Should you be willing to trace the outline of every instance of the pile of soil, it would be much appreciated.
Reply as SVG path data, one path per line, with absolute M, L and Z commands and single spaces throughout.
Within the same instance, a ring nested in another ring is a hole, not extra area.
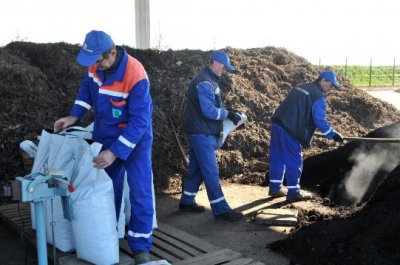
M 39 44 L 24 42 L 14 42 L 0 49 L 0 90 L 3 96 L 0 100 L 1 113 L 0 178 L 9 179 L 24 173 L 18 151 L 18 144 L 25 139 L 35 140 L 43 128 L 51 129 L 54 121 L 60 117 L 68 115 L 86 70 L 75 62 L 80 46 L 63 43 L 51 44 Z M 268 154 L 271 122 L 270 118 L 274 110 L 296 83 L 314 81 L 321 69 L 312 65 L 304 59 L 284 49 L 270 47 L 245 50 L 226 48 L 237 71 L 223 76 L 220 84 L 226 106 L 246 113 L 249 122 L 232 134 L 217 155 L 220 167 L 221 178 L 241 183 L 262 183 L 268 168 Z M 149 76 L 154 106 L 153 123 L 154 129 L 153 166 L 157 188 L 180 188 L 180 180 L 186 173 L 186 168 L 175 140 L 174 129 L 187 155 L 188 145 L 183 129 L 183 115 L 185 107 L 185 94 L 189 80 L 208 63 L 210 52 L 191 50 L 172 51 L 140 50 L 125 47 L 128 52 L 142 62 Z M 333 91 L 328 97 L 328 119 L 337 130 L 349 136 L 359 136 L 394 121 L 397 117 L 396 111 L 392 106 L 373 98 L 364 92 L 352 87 L 348 80 L 339 75 L 339 80 L 344 87 L 338 91 Z M 322 139 L 316 139 L 313 148 L 304 151 L 305 157 L 336 148 L 336 143 Z M 91 114 L 80 125 L 87 125 L 91 120 Z
M 291 234 L 288 239 L 271 243 L 270 248 L 291 258 L 293 264 L 305 264 L 309 265 L 330 264 L 363 265 L 367 264 L 380 265 L 391 265 L 400 264 L 400 248 L 398 243 L 400 239 L 400 208 L 399 204 L 400 196 L 400 166 L 389 173 L 387 177 L 367 203 L 349 206 L 344 209 L 338 208 L 336 214 L 329 216 L 321 216 L 312 211 L 303 212 L 296 231 Z
M 355 198 L 348 195 L 344 182 L 360 158 L 352 158 L 353 153 L 373 153 L 377 150 L 375 145 L 355 143 L 342 145 L 317 137 L 312 148 L 304 150 L 305 161 L 302 186 L 311 188 L 327 199 L 320 202 L 333 208 L 334 214 L 323 215 L 313 209 L 300 213 L 300 222 L 288 240 L 278 242 L 271 247 L 290 256 L 297 262 L 304 264 L 392 264 L 398 263 L 399 220 L 398 197 L 400 168 L 393 169 L 397 158 L 391 159 L 390 166 L 382 162 L 376 172 L 370 173 L 373 182 L 362 197 Z M 0 116 L 1 139 L 0 144 L 0 180 L 12 179 L 17 175 L 26 174 L 18 152 L 20 142 L 26 139 L 36 140 L 42 129 L 51 129 L 55 120 L 68 114 L 73 103 L 86 70 L 75 62 L 80 46 L 63 43 L 53 44 L 38 44 L 22 42 L 14 42 L 0 49 L 0 91 L 3 96 L 0 100 L 1 111 Z M 223 76 L 220 85 L 226 106 L 244 112 L 248 117 L 248 122 L 232 134 L 222 148 L 217 153 L 221 177 L 237 183 L 259 184 L 265 181 L 264 175 L 268 170 L 268 154 L 272 113 L 295 84 L 313 81 L 323 69 L 312 65 L 304 59 L 284 49 L 268 47 L 246 50 L 226 48 L 237 71 Z M 154 106 L 153 123 L 154 128 L 153 169 L 158 190 L 179 190 L 182 177 L 186 174 L 186 167 L 176 140 L 176 135 L 187 155 L 188 144 L 183 131 L 183 115 L 185 107 L 185 93 L 190 79 L 207 64 L 210 52 L 191 50 L 174 51 L 138 50 L 126 47 L 127 52 L 142 62 L 149 76 Z M 328 95 L 328 120 L 338 131 L 347 136 L 396 137 L 398 113 L 394 107 L 371 97 L 367 93 L 353 87 L 348 80 L 339 75 L 342 88 Z M 93 116 L 89 114 L 80 125 L 89 125 Z M 397 149 L 388 150 L 386 156 Z
M 288 239 L 272 243 L 269 247 L 292 258 L 294 262 L 302 264 L 344 264 L 348 265 L 369 264 L 383 264 L 387 265 L 400 263 L 400 248 L 398 244 L 400 240 L 400 207 L 399 203 L 400 197 L 400 143 L 358 142 L 352 142 L 332 151 L 305 159 L 302 186 L 315 191 L 325 198 L 324 203 L 330 205 L 335 211 L 329 215 L 322 215 L 317 211 L 302 211 L 297 226 Z M 372 138 L 400 138 L 400 121 L 371 132 L 366 136 Z M 363 192 L 355 193 L 360 196 L 351 196 L 354 188 L 363 188 Z M 352 182 L 354 178 L 358 180 Z
M 347 204 L 357 202 L 365 202 L 370 199 L 380 184 L 383 183 L 388 174 L 398 165 L 400 165 L 400 143 L 369 142 L 358 141 L 352 142 L 334 150 L 315 156 L 307 158 L 304 162 L 304 168 L 302 176 L 302 186 L 314 190 L 319 193 L 322 197 L 326 197 L 333 202 L 341 204 Z M 400 121 L 395 123 L 382 127 L 367 134 L 365 137 L 370 138 L 400 138 Z M 365 192 L 352 192 L 351 182 L 348 181 L 352 174 L 355 179 L 359 176 L 357 183 L 359 189 L 364 188 Z M 352 195 L 356 193 L 358 196 Z

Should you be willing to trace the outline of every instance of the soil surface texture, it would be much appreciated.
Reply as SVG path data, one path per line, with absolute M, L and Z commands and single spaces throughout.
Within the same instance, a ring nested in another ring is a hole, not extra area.
M 295 264 L 399 264 L 400 218 L 399 199 L 400 189 L 398 164 L 400 160 L 398 143 L 354 142 L 340 144 L 316 136 L 311 148 L 302 150 L 305 160 L 301 185 L 319 195 L 308 208 L 301 208 L 298 223 L 288 239 L 268 245 L 272 249 L 289 256 Z M 56 118 L 68 115 L 85 73 L 85 68 L 78 65 L 75 59 L 81 47 L 64 43 L 50 44 L 39 44 L 24 42 L 14 42 L 0 49 L 0 89 L 2 96 L 0 100 L 0 180 L 5 181 L 26 174 L 19 152 L 19 143 L 26 139 L 36 141 L 42 129 L 51 129 Z M 323 68 L 312 65 L 304 59 L 282 48 L 267 47 L 243 50 L 227 47 L 227 52 L 236 71 L 222 76 L 220 84 L 225 106 L 245 113 L 249 120 L 229 136 L 225 144 L 217 153 L 221 179 L 234 183 L 267 185 L 267 181 L 271 115 L 295 84 L 314 81 Z M 142 62 L 149 76 L 154 107 L 153 120 L 154 134 L 153 157 L 153 168 L 157 192 L 180 193 L 181 181 L 187 172 L 182 153 L 175 139 L 182 145 L 185 157 L 188 152 L 188 144 L 183 129 L 183 117 L 185 106 L 185 95 L 188 83 L 208 62 L 211 51 L 186 50 L 176 51 L 137 50 L 125 46 L 127 52 Z M 336 130 L 346 136 L 385 138 L 399 137 L 399 112 L 391 105 L 374 98 L 362 90 L 353 87 L 347 79 L 339 74 L 338 78 L 343 88 L 331 92 L 327 97 L 327 119 Z M 79 125 L 86 126 L 92 121 L 90 112 Z M 286 207 L 297 207 L 293 204 Z

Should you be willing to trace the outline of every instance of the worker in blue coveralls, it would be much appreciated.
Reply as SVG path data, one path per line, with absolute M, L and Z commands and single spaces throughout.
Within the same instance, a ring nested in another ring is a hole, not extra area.
M 204 181 L 212 211 L 215 218 L 227 221 L 237 221 L 243 219 L 242 213 L 233 211 L 228 204 L 224 196 L 219 180 L 219 173 L 215 151 L 217 147 L 218 140 L 221 135 L 223 128 L 223 120 L 229 118 L 236 125 L 241 119 L 239 114 L 235 111 L 224 108 L 222 104 L 222 95 L 218 84 L 220 77 L 226 70 L 233 71 L 234 67 L 230 64 L 228 55 L 223 51 L 216 51 L 211 54 L 209 65 L 204 68 L 198 75 L 193 78 L 189 85 L 187 93 L 187 104 L 185 114 L 184 129 L 187 134 L 190 145 L 188 174 L 184 181 L 184 189 L 180 200 L 179 209 L 182 212 L 187 212 L 200 213 L 205 211 L 204 207 L 196 204 L 195 197 L 203 180 Z
M 113 181 L 117 220 L 120 215 L 125 171 L 130 190 L 131 214 L 128 235 L 128 243 L 134 254 L 135 264 L 150 262 L 148 253 L 152 244 L 153 207 L 152 182 L 152 165 L 151 156 L 153 136 L 152 127 L 152 100 L 150 94 L 149 81 L 145 69 L 138 60 L 127 54 L 123 47 L 115 45 L 110 36 L 104 32 L 93 30 L 87 34 L 82 48 L 77 58 L 78 63 L 87 67 L 87 73 L 82 83 L 70 115 L 57 120 L 54 125 L 54 131 L 57 132 L 72 125 L 82 118 L 87 111 L 92 108 L 94 112 L 93 140 L 102 144 L 103 148 L 100 154 L 94 158 L 94 163 L 97 168 L 105 170 Z
M 339 89 L 340 85 L 337 81 L 335 73 L 331 71 L 322 71 L 319 76 L 318 79 L 311 83 L 301 84 L 296 85 L 289 93 L 285 100 L 279 106 L 272 116 L 272 123 L 270 149 L 269 193 L 270 197 L 281 197 L 286 196 L 286 201 L 292 202 L 311 199 L 311 195 L 305 195 L 300 192 L 300 179 L 303 167 L 302 146 L 309 147 L 314 133 L 317 127 L 327 139 L 332 139 L 337 142 L 343 142 L 343 137 L 326 121 L 326 96 L 328 92 L 334 88 Z M 287 194 L 282 190 L 282 185 L 284 177 L 286 178 Z

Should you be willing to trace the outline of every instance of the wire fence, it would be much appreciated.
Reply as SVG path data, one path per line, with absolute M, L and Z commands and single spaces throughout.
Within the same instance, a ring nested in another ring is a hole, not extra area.
M 371 58 L 369 66 L 365 66 L 347 65 L 347 58 L 345 65 L 329 65 L 333 70 L 341 74 L 350 80 L 354 86 L 362 87 L 381 86 L 400 86 L 400 66 L 396 66 L 396 59 L 393 60 L 393 65 L 385 66 L 379 65 L 374 66 Z

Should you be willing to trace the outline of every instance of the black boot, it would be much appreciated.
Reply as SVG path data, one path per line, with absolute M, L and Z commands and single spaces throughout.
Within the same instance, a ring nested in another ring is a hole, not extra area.
M 197 213 L 201 213 L 205 211 L 205 208 L 196 204 L 192 205 L 189 205 L 179 204 L 179 211 L 182 212 L 188 212 Z
M 244 217 L 242 213 L 239 213 L 232 210 L 229 211 L 229 212 L 219 215 L 215 216 L 215 219 L 219 219 L 227 221 L 232 222 L 238 221 L 243 219 L 243 217 Z
M 135 261 L 135 265 L 140 264 L 142 264 L 150 262 L 150 260 L 148 252 L 141 250 L 136 250 L 134 251 L 133 252 L 133 256 Z

